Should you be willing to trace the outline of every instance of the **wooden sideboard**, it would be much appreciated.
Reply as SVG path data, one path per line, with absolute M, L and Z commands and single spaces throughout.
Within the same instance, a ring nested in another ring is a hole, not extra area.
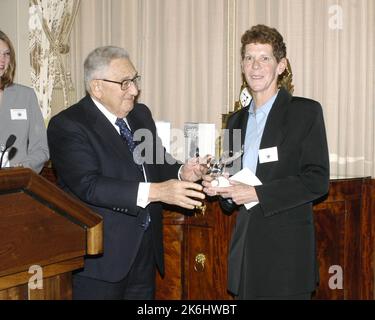
M 203 210 L 188 214 L 187 212 L 182 213 L 175 210 L 165 210 L 164 215 L 165 276 L 163 279 L 157 274 L 157 286 L 156 299 L 217 299 L 224 300 L 233 298 L 227 293 L 226 286 L 227 265 L 226 260 L 231 231 L 235 222 L 235 216 L 225 216 L 221 211 L 218 201 L 206 201 Z
M 375 229 L 375 180 L 368 178 L 332 180 L 328 198 L 314 207 L 318 254 L 318 258 L 320 265 L 320 275 L 321 281 L 315 296 L 316 299 L 374 299 L 374 251 Z M 330 290 L 329 280 L 334 274 L 329 272 L 330 266 L 341 266 L 343 271 L 343 289 Z
M 369 178 L 331 179 L 329 195 L 314 206 L 314 214 L 320 275 L 319 287 L 314 295 L 314 299 L 374 299 L 374 268 L 373 264 L 374 256 L 375 223 L 374 219 L 375 209 L 375 181 Z M 157 299 L 233 299 L 226 289 L 228 243 L 235 221 L 235 213 L 230 216 L 224 214 L 216 200 L 206 201 L 205 208 L 202 212 L 189 213 L 171 209 L 165 211 L 164 222 L 165 266 L 166 264 L 165 278 L 157 277 Z

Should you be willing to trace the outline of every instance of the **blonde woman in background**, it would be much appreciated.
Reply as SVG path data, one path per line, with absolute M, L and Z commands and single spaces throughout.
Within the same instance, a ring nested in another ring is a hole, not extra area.
M 15 52 L 12 43 L 5 33 L 0 30 L 0 144 L 2 152 L 10 135 L 14 135 L 16 139 L 13 145 L 4 155 L 2 163 L 0 165 L 9 167 L 19 166 L 28 167 L 38 173 L 42 170 L 44 164 L 49 158 L 49 153 L 46 134 L 46 129 L 36 95 L 33 89 L 13 82 L 16 68 Z

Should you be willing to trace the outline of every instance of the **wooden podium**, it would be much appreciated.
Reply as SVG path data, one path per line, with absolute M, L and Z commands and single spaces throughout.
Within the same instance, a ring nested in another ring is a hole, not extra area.
M 102 250 L 102 218 L 94 213 L 80 202 L 65 193 L 52 183 L 28 169 L 22 168 L 0 170 L 0 299 L 71 299 L 72 295 L 71 282 L 71 272 L 83 267 L 85 255 L 101 254 Z M 43 277 L 38 283 L 37 278 Z

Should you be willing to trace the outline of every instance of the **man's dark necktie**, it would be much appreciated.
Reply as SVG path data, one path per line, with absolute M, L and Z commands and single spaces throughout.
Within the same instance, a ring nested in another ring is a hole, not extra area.
M 125 140 L 131 153 L 133 154 L 133 158 L 139 170 L 143 173 L 143 167 L 136 161 L 140 159 L 134 152 L 135 149 L 137 144 L 133 139 L 133 135 L 131 131 L 126 123 L 123 119 L 117 118 L 116 122 L 115 123 L 119 128 L 121 137 Z
M 117 118 L 116 122 L 115 123 L 119 128 L 121 137 L 125 140 L 128 146 L 131 153 L 133 153 L 134 149 L 135 149 L 136 145 L 133 139 L 133 135 L 126 123 L 123 119 Z
M 126 142 L 131 153 L 133 153 L 136 146 L 136 144 L 133 139 L 133 135 L 131 131 L 124 120 L 123 119 L 117 118 L 115 124 L 119 127 L 121 136 Z M 147 213 L 145 221 L 142 224 L 142 226 L 146 231 L 150 223 L 150 216 L 148 211 L 146 208 L 147 212 Z M 143 169 L 142 165 L 137 165 L 137 166 L 142 172 L 143 174 Z

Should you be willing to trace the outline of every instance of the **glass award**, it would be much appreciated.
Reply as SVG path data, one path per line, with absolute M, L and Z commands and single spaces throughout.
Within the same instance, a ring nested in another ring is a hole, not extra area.
M 242 156 L 244 150 L 231 154 L 233 152 L 223 152 L 220 158 L 212 158 L 208 164 L 208 169 L 207 173 L 215 179 L 210 183 L 216 187 L 225 187 L 230 185 L 228 179 L 229 178 L 225 174 L 226 167 Z

